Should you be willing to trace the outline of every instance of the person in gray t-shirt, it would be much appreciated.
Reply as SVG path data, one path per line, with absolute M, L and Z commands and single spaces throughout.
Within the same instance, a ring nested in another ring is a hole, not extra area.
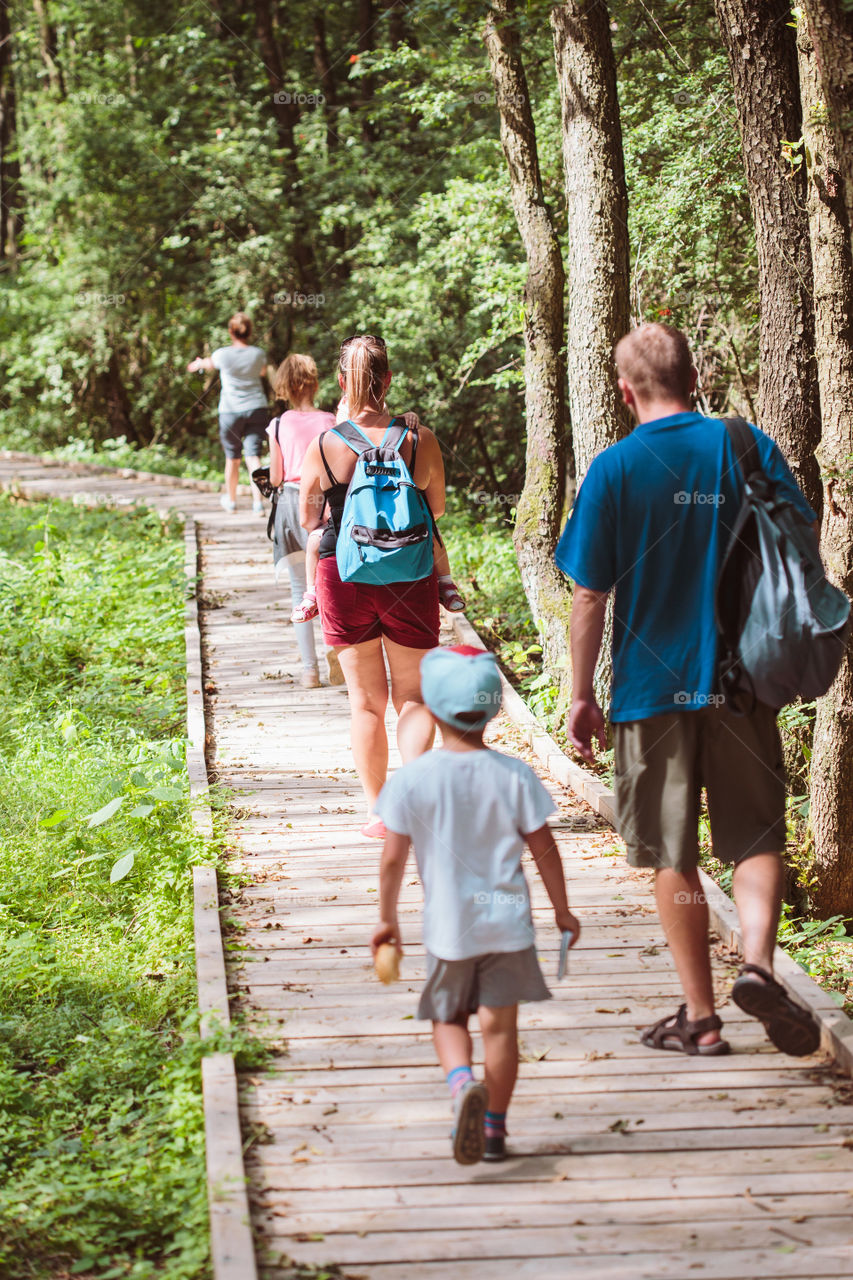
M 187 372 L 219 370 L 221 382 L 219 405 L 219 430 L 225 456 L 225 491 L 220 498 L 225 511 L 235 511 L 241 457 L 244 453 L 249 476 L 260 466 L 260 456 L 268 417 L 266 396 L 261 379 L 266 370 L 266 357 L 261 349 L 250 344 L 252 322 L 244 313 L 239 312 L 232 316 L 228 326 L 232 341 L 231 346 L 216 349 L 210 357 L 198 357 L 187 365 Z M 253 510 L 261 514 L 264 508 L 260 492 L 252 484 Z

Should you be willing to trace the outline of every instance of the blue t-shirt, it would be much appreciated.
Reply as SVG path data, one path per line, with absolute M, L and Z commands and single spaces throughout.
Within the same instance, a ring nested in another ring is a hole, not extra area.
M 714 604 L 717 574 L 741 501 L 743 484 L 729 436 L 722 422 L 687 411 L 638 425 L 629 436 L 603 451 L 591 463 L 554 556 L 560 569 L 584 588 L 614 592 L 612 722 L 624 722 L 706 705 L 716 689 L 717 639 Z M 774 441 L 752 426 L 763 469 L 808 521 L 816 520 Z

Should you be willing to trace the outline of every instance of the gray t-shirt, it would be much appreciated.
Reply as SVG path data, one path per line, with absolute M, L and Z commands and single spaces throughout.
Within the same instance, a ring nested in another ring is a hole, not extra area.
M 526 835 L 542 827 L 556 806 L 538 778 L 524 762 L 490 749 L 459 752 L 432 750 L 408 763 L 388 779 L 374 808 L 389 830 L 411 837 L 424 893 L 424 944 L 430 954 L 444 960 L 457 960 L 488 953 L 527 950 L 535 941 L 527 886 L 521 863 Z
M 219 371 L 221 380 L 221 392 L 219 402 L 219 414 L 246 413 L 267 405 L 267 399 L 259 376 L 266 362 L 265 352 L 255 346 L 230 346 L 217 349 L 210 356 L 214 365 Z

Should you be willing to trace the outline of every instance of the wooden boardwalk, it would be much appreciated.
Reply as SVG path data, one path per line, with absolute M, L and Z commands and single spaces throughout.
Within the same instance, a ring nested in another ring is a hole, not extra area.
M 627 870 L 612 833 L 575 797 L 551 783 L 560 812 L 557 828 L 573 905 L 584 925 L 583 939 L 553 1000 L 522 1012 L 523 1069 L 509 1118 L 511 1161 L 462 1169 L 449 1158 L 449 1104 L 426 1026 L 412 1020 L 423 966 L 418 923 L 420 893 L 413 870 L 406 878 L 400 916 L 407 946 L 401 983 L 383 989 L 373 977 L 367 943 L 376 913 L 378 845 L 360 837 L 361 797 L 349 755 L 346 693 L 341 689 L 301 690 L 286 591 L 275 591 L 263 522 L 247 513 L 226 517 L 212 497 L 110 478 L 91 480 L 33 471 L 25 479 L 54 492 L 136 492 L 152 503 L 189 509 L 202 524 L 204 628 L 209 719 L 216 778 L 232 791 L 235 854 L 246 869 L 246 884 L 227 912 L 237 926 L 229 944 L 233 1002 L 281 1039 L 272 1071 L 241 1080 L 254 1218 L 263 1280 L 290 1280 L 304 1263 L 369 1280 L 477 1280 L 510 1278 L 624 1280 L 836 1277 L 853 1273 L 853 1084 L 819 1056 L 799 1062 L 773 1052 L 758 1026 L 726 1001 L 732 958 L 719 947 L 717 978 L 731 1057 L 699 1060 L 641 1049 L 637 1028 L 673 1010 L 679 999 L 672 968 L 654 912 L 648 876 Z M 541 887 L 531 878 L 545 976 L 556 968 L 556 938 Z M 504 749 L 520 750 L 511 725 L 499 720 L 493 735 Z

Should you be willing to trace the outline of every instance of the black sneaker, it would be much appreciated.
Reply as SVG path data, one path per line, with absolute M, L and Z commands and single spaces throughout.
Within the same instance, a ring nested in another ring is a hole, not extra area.
M 487 1162 L 499 1162 L 505 1160 L 507 1157 L 505 1142 L 505 1137 L 502 1133 L 498 1135 L 486 1135 L 485 1140 L 485 1144 L 482 1159 Z

